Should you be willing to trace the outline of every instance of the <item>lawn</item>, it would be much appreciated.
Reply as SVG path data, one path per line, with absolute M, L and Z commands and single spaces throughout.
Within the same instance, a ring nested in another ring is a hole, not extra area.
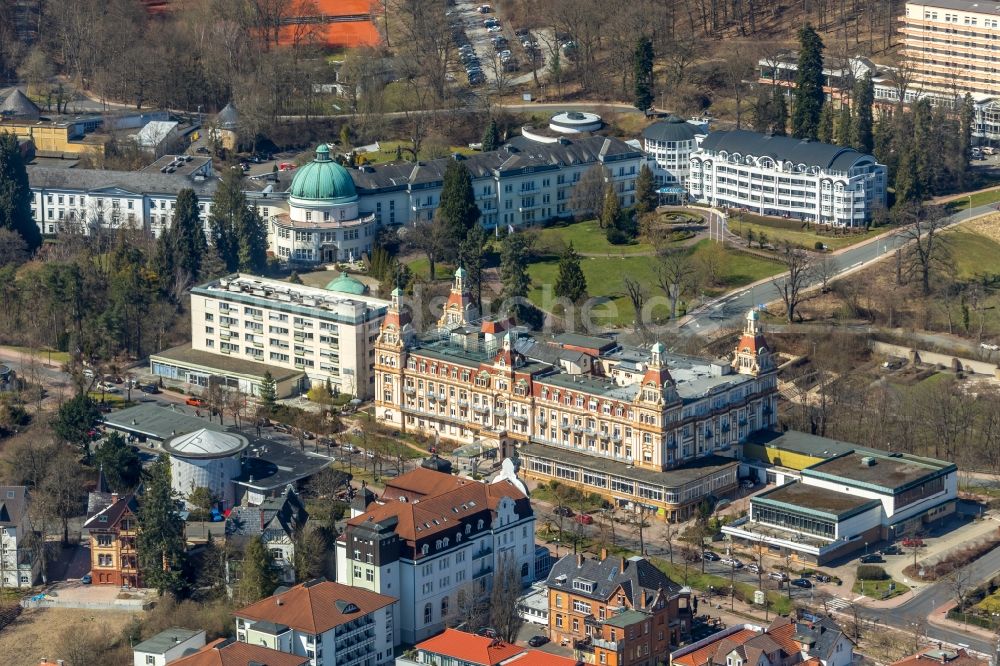
M 885 232 L 886 228 L 878 228 L 859 233 L 839 235 L 824 232 L 819 234 L 814 227 L 806 229 L 803 223 L 798 221 L 763 217 L 747 213 L 730 216 L 729 229 L 744 238 L 750 230 L 757 239 L 761 233 L 766 234 L 767 242 L 773 245 L 786 241 L 812 250 L 817 242 L 824 243 L 829 249 L 834 250 L 850 246 Z
M 598 220 L 589 220 L 560 226 L 555 226 L 540 230 L 538 234 L 537 247 L 543 247 L 560 248 L 564 244 L 572 243 L 576 251 L 582 254 L 631 255 L 653 252 L 654 248 L 650 244 L 642 242 L 635 242 L 625 245 L 613 245 L 607 241 L 604 229 L 600 228 Z
M 623 278 L 628 275 L 646 286 L 649 298 L 660 297 L 648 313 L 654 321 L 667 318 L 670 307 L 655 283 L 656 258 L 649 256 L 607 257 L 586 257 L 581 260 L 581 267 L 587 280 L 588 292 L 596 303 L 592 310 L 593 322 L 603 326 L 622 326 L 634 324 L 636 313 L 626 293 Z M 782 264 L 728 249 L 720 267 L 719 283 L 717 287 L 705 290 L 705 295 L 715 295 L 782 272 Z M 531 264 L 528 268 L 533 283 L 529 298 L 534 304 L 547 311 L 551 309 L 554 298 L 554 287 L 558 271 L 558 259 L 552 258 Z M 703 240 L 687 249 L 695 258 L 710 251 L 711 241 Z
M 969 208 L 970 198 L 971 197 L 972 208 L 994 203 L 1000 202 L 1000 188 L 961 197 L 952 200 L 945 205 L 949 212 L 963 211 Z
M 992 274 L 1000 274 L 1000 244 L 993 240 L 981 234 L 962 230 L 957 230 L 946 235 L 950 244 L 950 249 L 959 278 L 966 279 L 979 275 Z
M 4 346 L 3 348 L 17 351 L 24 354 L 34 354 L 41 361 L 48 362 L 51 358 L 51 362 L 64 364 L 69 362 L 69 353 L 45 348 L 33 348 L 21 346 Z
M 428 279 L 429 273 L 429 261 L 424 257 L 417 257 L 403 261 L 410 269 L 414 276 L 418 277 L 424 280 Z M 435 279 L 440 280 L 451 280 L 455 270 L 454 266 L 438 262 L 435 266 Z
M 374 164 L 392 162 L 397 160 L 397 147 L 400 147 L 403 160 L 412 160 L 412 154 L 408 151 L 411 145 L 410 141 L 396 140 L 378 141 L 380 150 L 376 152 L 369 152 L 360 154 L 364 162 Z M 456 153 L 464 155 L 471 155 L 477 152 L 465 146 L 442 146 L 438 144 L 424 144 L 419 153 L 419 159 L 428 160 L 446 156 Z
M 909 591 L 909 587 L 892 579 L 874 580 L 857 579 L 851 591 L 857 594 L 862 594 L 870 598 L 878 600 L 879 599 L 890 598 L 904 594 Z

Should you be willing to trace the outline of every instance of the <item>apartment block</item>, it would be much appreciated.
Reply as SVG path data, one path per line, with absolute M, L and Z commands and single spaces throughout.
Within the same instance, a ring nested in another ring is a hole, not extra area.
M 30 546 L 32 528 L 28 513 L 29 499 L 27 488 L 23 486 L 0 486 L 0 583 L 2 587 L 15 588 L 32 586 L 37 578 L 40 570 L 40 562 L 34 551 Z
M 909 67 L 912 71 L 913 87 L 927 93 L 951 99 L 970 93 L 974 95 L 995 96 L 1000 95 L 1000 79 L 997 59 L 1000 54 L 1000 4 L 975 0 L 935 0 L 931 2 L 906 2 L 904 14 L 900 19 L 904 53 Z
M 235 273 L 191 289 L 192 343 L 150 356 L 150 369 L 153 374 L 184 381 L 195 387 L 207 387 L 212 380 L 256 396 L 265 373 L 269 372 L 278 384 L 279 398 L 314 384 L 329 384 L 334 390 L 364 398 L 372 396 L 374 388 L 375 345 L 389 302 L 358 293 L 346 293 Z

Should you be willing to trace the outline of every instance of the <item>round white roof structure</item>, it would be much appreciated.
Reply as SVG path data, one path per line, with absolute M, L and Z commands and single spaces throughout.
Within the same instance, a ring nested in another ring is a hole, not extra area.
M 248 447 L 248 439 L 239 434 L 201 429 L 191 433 L 175 436 L 163 442 L 163 449 L 172 456 L 183 458 L 209 459 L 235 456 Z
M 590 132 L 598 130 L 603 126 L 603 122 L 600 116 L 592 113 L 575 111 L 565 111 L 553 115 L 549 123 L 549 129 L 555 132 L 570 134 L 585 132 Z

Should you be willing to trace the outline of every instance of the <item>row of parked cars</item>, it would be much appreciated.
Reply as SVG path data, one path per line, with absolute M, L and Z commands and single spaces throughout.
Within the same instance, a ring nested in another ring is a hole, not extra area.
M 707 561 L 716 561 L 735 570 L 745 569 L 749 572 L 755 574 L 766 574 L 769 579 L 803 588 L 813 588 L 813 583 L 805 576 L 791 580 L 787 573 L 778 571 L 766 572 L 756 561 L 745 565 L 738 559 L 731 557 L 722 557 L 712 551 L 704 551 L 701 556 Z M 820 583 L 827 583 L 832 581 L 832 577 L 820 572 L 816 572 L 811 575 Z

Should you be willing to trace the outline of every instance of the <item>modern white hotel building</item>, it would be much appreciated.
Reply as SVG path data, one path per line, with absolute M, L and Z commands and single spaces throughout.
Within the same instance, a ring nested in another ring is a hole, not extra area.
M 761 215 L 782 216 L 842 227 L 865 226 L 876 210 L 885 207 L 888 170 L 873 157 L 849 148 L 812 141 L 763 134 L 744 130 L 710 132 L 691 156 L 689 191 L 694 200 L 716 206 L 745 209 Z

